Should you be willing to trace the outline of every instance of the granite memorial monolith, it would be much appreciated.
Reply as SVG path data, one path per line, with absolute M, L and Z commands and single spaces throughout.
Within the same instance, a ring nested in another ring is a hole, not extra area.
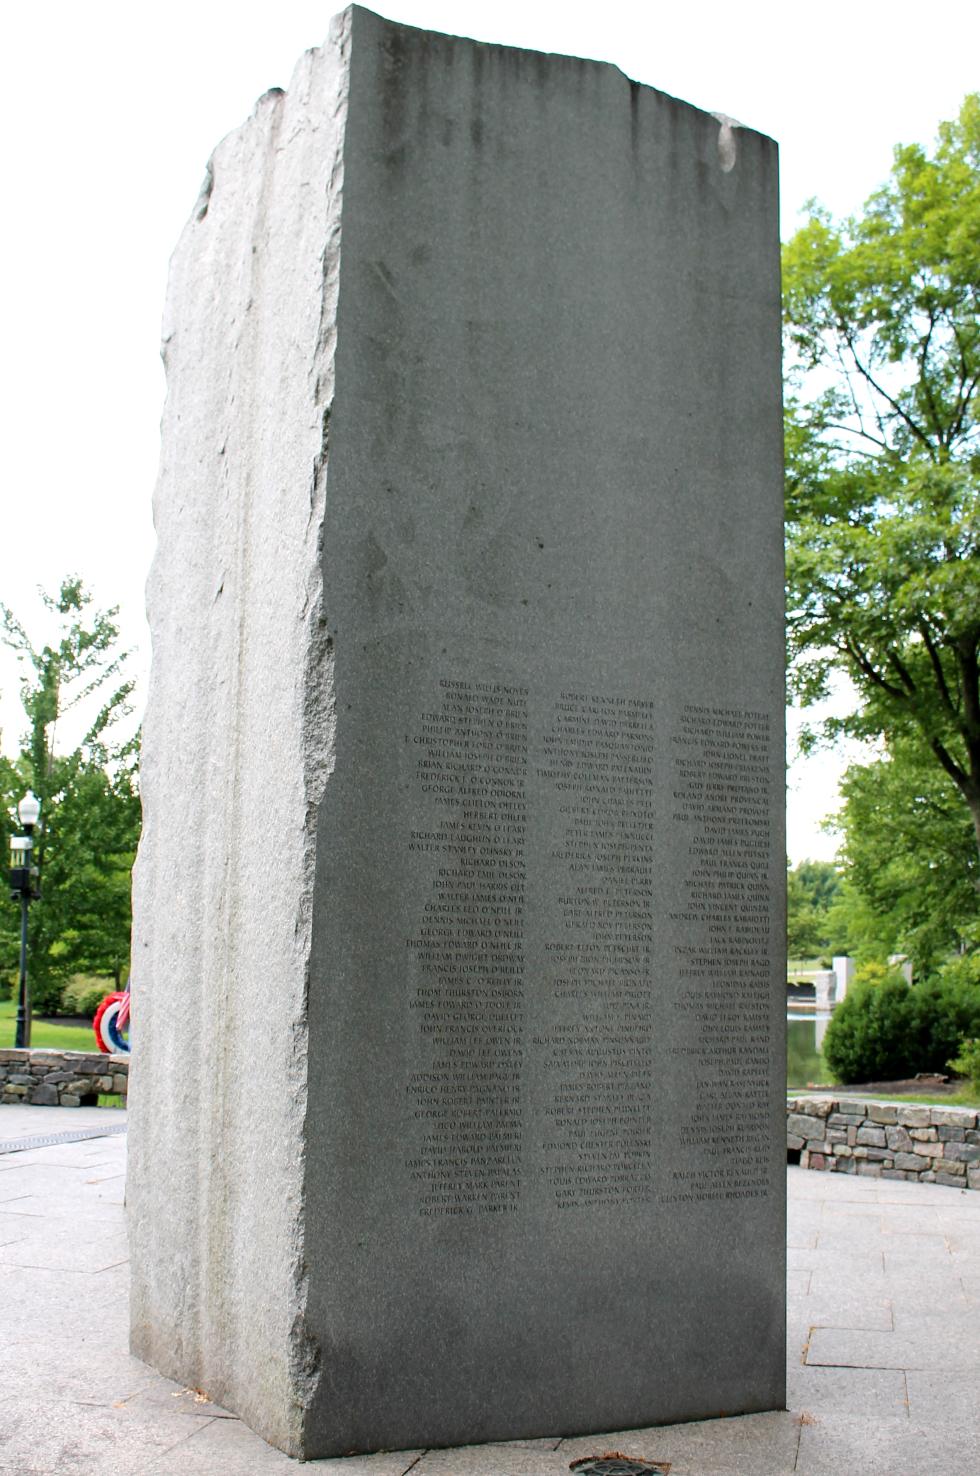
M 304 1457 L 628 1428 L 784 1405 L 784 1031 L 781 447 L 776 147 L 767 137 L 630 81 L 612 65 L 510 49 L 405 28 L 354 6 L 218 149 L 173 261 L 163 337 L 168 383 L 149 596 L 154 658 L 144 740 L 145 825 L 136 874 L 130 1172 L 133 1351 L 234 1411 L 274 1444 Z

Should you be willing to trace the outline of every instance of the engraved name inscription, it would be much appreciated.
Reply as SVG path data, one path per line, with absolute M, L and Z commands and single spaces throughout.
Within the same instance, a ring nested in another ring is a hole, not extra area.
M 443 678 L 437 704 L 422 714 L 413 740 L 418 813 L 438 815 L 431 827 L 412 830 L 408 850 L 414 858 L 437 858 L 417 929 L 407 942 L 414 964 L 414 990 L 409 1002 L 416 1033 L 415 1065 L 405 1086 L 415 1130 L 408 1166 L 420 1215 L 428 1217 L 510 1213 L 520 1201 L 522 1146 L 522 1068 L 524 1047 L 527 725 L 527 688 Z
M 764 1196 L 769 1190 L 770 976 L 772 738 L 766 714 L 692 702 L 668 723 L 655 700 L 568 688 L 538 703 L 525 685 L 443 677 L 412 728 L 410 770 L 412 824 L 406 842 L 420 901 L 406 945 L 408 1170 L 419 1215 L 430 1218 L 513 1215 L 533 1188 L 559 1210 Z M 669 1162 L 657 1162 L 657 1142 L 669 1144 Z M 674 1100 L 664 1101 L 664 1076 L 674 1083 Z
M 672 827 L 686 840 L 687 870 L 680 904 L 669 916 L 681 928 L 674 950 L 683 987 L 676 1002 L 670 1054 L 694 1073 L 693 1090 L 687 1099 L 697 1105 L 676 1123 L 680 1143 L 688 1152 L 690 1166 L 672 1170 L 669 1198 L 690 1201 L 763 1197 L 770 1191 L 768 1117 L 772 1042 L 770 1038 L 771 1003 L 770 944 L 772 838 L 770 833 L 771 735 L 768 714 L 733 708 L 688 704 L 673 737 Z
M 550 1001 L 548 1028 L 531 1038 L 531 1059 L 545 1089 L 540 1159 L 558 1209 L 648 1201 L 651 1196 L 652 1075 L 651 1070 L 651 950 L 653 943 L 652 835 L 656 724 L 652 702 L 565 689 L 554 704 L 543 740 L 543 761 L 534 772 L 540 794 L 558 821 L 550 852 L 544 990 Z

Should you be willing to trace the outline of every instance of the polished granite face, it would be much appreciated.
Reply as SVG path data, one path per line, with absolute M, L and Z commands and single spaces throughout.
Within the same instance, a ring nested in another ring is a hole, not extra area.
M 309 1326 L 333 1358 L 308 1422 L 315 1450 L 530 1436 L 775 1407 L 783 1404 L 782 1173 L 783 1164 L 781 511 L 775 155 L 772 143 L 628 81 L 613 67 L 430 36 L 355 11 L 345 169 L 337 362 L 323 564 L 335 658 L 336 764 L 321 811 L 311 988 L 308 1201 Z
M 145 924 L 142 937 L 160 975 L 204 936 L 224 1052 L 201 1066 L 204 1118 L 220 1127 L 222 1152 L 196 1186 L 177 1187 L 190 1229 L 180 1242 L 159 1218 L 151 1165 L 195 1110 L 165 1098 L 166 1019 L 145 1014 L 160 1048 L 135 1085 L 137 1250 L 167 1273 L 136 1272 L 140 1347 L 177 1378 L 211 1366 L 216 1395 L 276 1442 L 308 1456 L 572 1434 L 782 1407 L 784 1394 L 783 830 L 781 449 L 776 151 L 770 140 L 631 82 L 612 66 L 479 44 L 397 26 L 355 7 L 290 87 L 221 146 L 199 236 L 184 238 L 175 273 L 169 433 L 183 474 L 164 472 L 154 626 L 165 657 L 148 739 L 157 827 L 141 859 L 143 912 L 156 917 L 179 852 L 161 834 L 181 751 L 205 769 L 216 792 L 205 898 L 186 933 Z M 182 565 L 191 606 L 217 633 L 185 654 L 163 574 Z M 233 1045 L 283 1076 L 283 1100 L 249 1099 L 247 1063 Z M 257 843 L 278 771 L 288 819 L 278 851 Z M 233 312 L 227 267 L 244 241 L 256 258 Z M 174 727 L 182 660 L 190 664 L 188 715 Z M 223 741 L 200 737 L 193 715 L 219 714 Z M 218 532 L 213 569 L 201 551 L 201 519 Z M 228 420 L 221 435 L 193 408 L 207 402 Z M 181 313 L 199 336 L 181 347 Z

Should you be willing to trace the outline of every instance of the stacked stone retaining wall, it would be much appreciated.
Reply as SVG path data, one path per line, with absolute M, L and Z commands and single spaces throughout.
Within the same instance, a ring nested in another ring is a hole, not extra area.
M 112 1094 L 126 1097 L 128 1088 L 128 1057 L 124 1055 L 107 1055 L 96 1050 L 91 1052 L 3 1049 L 0 1053 L 0 1102 L 71 1107 L 97 1105 L 99 1094 Z
M 791 1097 L 787 1099 L 787 1148 L 790 1159 L 806 1168 L 888 1179 L 915 1180 L 980 1191 L 980 1114 L 975 1110 L 914 1104 L 884 1103 L 825 1097 Z M 0 1102 L 72 1107 L 97 1104 L 100 1094 L 127 1095 L 129 1057 L 91 1052 L 1 1049 L 0 1054 Z
M 827 1097 L 787 1099 L 787 1143 L 789 1158 L 807 1168 L 865 1175 L 870 1177 L 936 1183 L 958 1188 L 980 1190 L 980 1130 L 977 1110 L 916 1104 L 883 1103 Z

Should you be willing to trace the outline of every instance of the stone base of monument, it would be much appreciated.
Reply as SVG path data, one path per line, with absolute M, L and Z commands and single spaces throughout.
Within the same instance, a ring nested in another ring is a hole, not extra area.
M 412 31 L 355 6 L 218 150 L 173 262 L 164 333 L 168 381 L 149 606 L 154 645 L 143 776 L 145 827 L 137 868 L 133 990 L 140 1035 L 131 1070 L 132 1347 L 138 1356 L 238 1413 L 270 1442 L 304 1457 L 618 1429 L 781 1407 L 784 1401 L 784 1189 L 781 457 L 776 149 L 770 140 L 630 81 L 609 66 Z M 736 1159 L 725 1128 L 736 1111 L 743 1127 Z

